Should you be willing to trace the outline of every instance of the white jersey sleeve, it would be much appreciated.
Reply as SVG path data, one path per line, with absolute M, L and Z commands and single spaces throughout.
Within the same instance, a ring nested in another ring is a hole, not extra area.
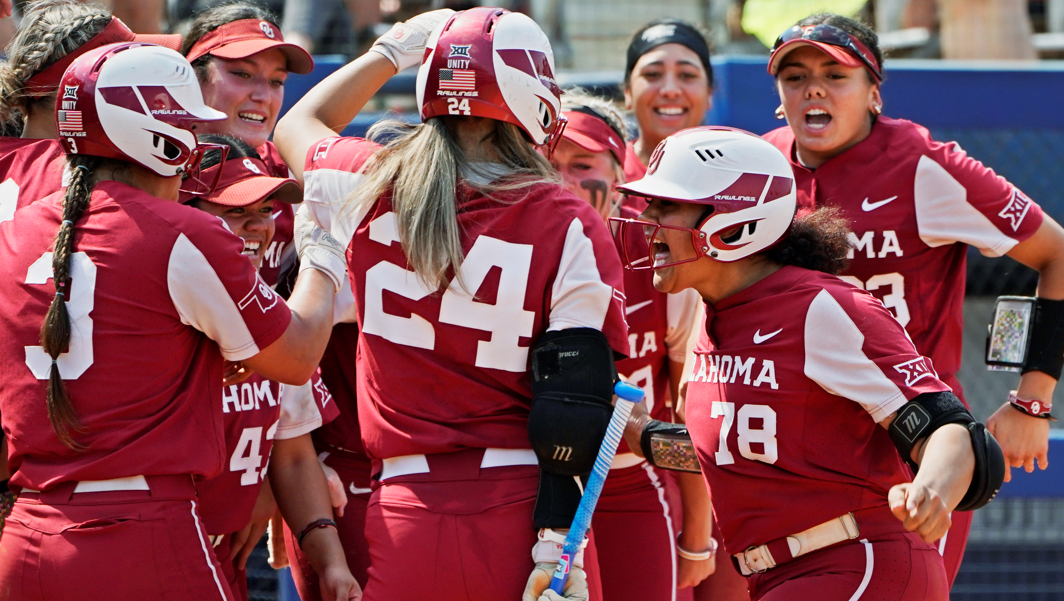
M 614 288 L 602 281 L 592 241 L 584 232 L 584 226 L 579 218 L 573 218 L 568 227 L 557 275 L 552 288 L 548 332 L 583 327 L 602 330 L 614 296 Z
M 310 381 L 300 386 L 281 385 L 280 402 L 281 411 L 275 436 L 276 439 L 291 439 L 309 433 L 323 425 L 326 421 L 319 403 L 327 404 L 332 401 L 332 397 L 326 389 L 319 375 L 315 374 Z

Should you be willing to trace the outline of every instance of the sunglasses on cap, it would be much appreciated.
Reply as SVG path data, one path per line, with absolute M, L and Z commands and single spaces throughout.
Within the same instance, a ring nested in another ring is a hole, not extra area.
M 857 38 L 844 30 L 827 24 L 801 26 L 797 25 L 789 29 L 779 36 L 772 47 L 773 55 L 779 49 L 790 42 L 801 40 L 837 46 L 849 51 L 851 55 L 859 59 L 878 81 L 882 82 L 883 76 L 875 57 L 868 47 Z

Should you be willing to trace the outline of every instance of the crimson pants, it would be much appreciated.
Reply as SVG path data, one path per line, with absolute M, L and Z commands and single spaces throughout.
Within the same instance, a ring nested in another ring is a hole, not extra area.
M 147 477 L 151 490 L 74 493 L 75 483 L 65 483 L 40 493 L 21 493 L 7 522 L 0 547 L 0 601 L 72 601 L 213 600 L 234 601 L 197 513 L 195 490 L 190 476 Z

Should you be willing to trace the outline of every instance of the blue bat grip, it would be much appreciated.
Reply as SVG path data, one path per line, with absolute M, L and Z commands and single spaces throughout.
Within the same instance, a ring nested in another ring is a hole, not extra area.
M 563 545 L 562 556 L 550 586 L 556 593 L 562 594 L 567 580 L 571 562 L 576 555 L 590 525 L 591 519 L 617 449 L 634 404 L 643 400 L 644 392 L 639 387 L 623 382 L 617 382 L 613 391 L 618 397 L 611 419 L 570 529 Z

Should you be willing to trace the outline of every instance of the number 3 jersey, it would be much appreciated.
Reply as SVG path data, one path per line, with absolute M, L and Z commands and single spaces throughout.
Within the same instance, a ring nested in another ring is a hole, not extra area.
M 72 332 L 69 348 L 57 359 L 74 411 L 85 429 L 73 436 L 86 449 L 77 453 L 63 445 L 54 433 L 45 411 L 45 391 L 52 360 L 39 345 L 41 324 L 54 295 L 51 254 L 62 217 L 59 193 L 18 210 L 12 220 L 0 224 L 0 415 L 9 443 L 9 461 L 15 485 L 40 490 L 65 481 L 102 480 L 139 475 L 192 474 L 210 478 L 220 473 L 224 459 L 221 379 L 223 358 L 238 361 L 251 357 L 283 335 L 292 317 L 285 303 L 264 284 L 241 251 L 243 244 L 216 217 L 172 201 L 162 200 L 120 183 L 107 181 L 96 184 L 88 207 L 77 221 L 67 302 Z
M 936 376 L 929 360 L 919 355 L 897 321 L 871 296 L 830 275 L 789 266 L 706 309 L 706 331 L 696 349 L 687 392 L 687 421 L 704 475 L 713 493 L 715 515 L 729 554 L 805 530 L 851 511 L 886 506 L 888 489 L 911 478 L 881 421 L 919 394 L 949 390 Z
M 319 374 L 315 373 L 311 380 L 302 386 L 291 386 L 267 380 L 257 373 L 242 383 L 222 387 L 221 410 L 224 415 L 227 461 L 221 476 L 196 484 L 200 500 L 200 514 L 208 534 L 228 534 L 246 527 L 265 477 L 274 440 L 287 440 L 306 434 L 335 419 L 340 413 Z
M 966 245 L 974 246 L 985 256 L 1001 256 L 1035 233 L 1044 218 L 1041 209 L 1016 188 L 953 144 L 932 141 L 927 130 L 909 121 L 880 117 L 867 138 L 812 171 L 796 162 L 793 132 L 786 126 L 764 136 L 789 157 L 795 174 L 800 207 L 838 206 L 851 224 L 852 261 L 842 278 L 880 298 L 910 334 L 918 350 L 932 359 L 941 378 L 961 397 L 960 385 L 955 376 L 961 364 Z
M 305 170 L 305 202 L 317 221 L 348 247 L 347 256 L 360 330 L 357 382 L 359 423 L 367 453 L 373 459 L 457 451 L 466 448 L 529 448 L 527 422 L 531 399 L 528 350 L 545 331 L 577 327 L 600 329 L 617 352 L 628 354 L 621 265 L 609 232 L 589 204 L 553 185 L 538 185 L 488 199 L 459 182 L 457 216 L 465 259 L 458 273 L 443 290 L 425 286 L 411 270 L 400 246 L 397 220 L 387 193 L 371 206 L 358 211 L 342 204 L 360 180 L 359 171 L 378 146 L 355 138 L 327 138 L 309 150 Z

